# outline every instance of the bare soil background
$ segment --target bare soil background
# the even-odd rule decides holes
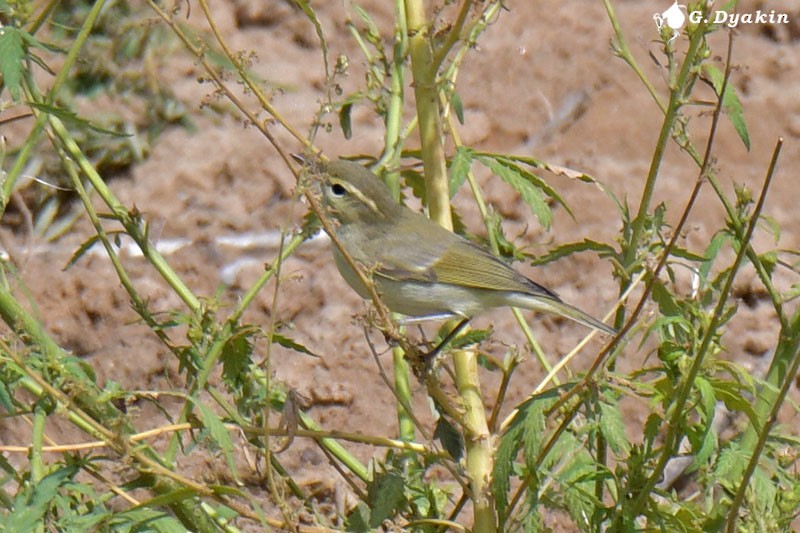
[[[637,205],[661,122],[661,114],[630,69],[610,53],[611,28],[600,2],[509,0],[507,11],[487,30],[462,67],[458,90],[465,107],[464,143],[477,149],[532,156],[589,173],[621,198]],[[174,126],[159,138],[148,158],[110,184],[124,204],[137,207],[154,226],[158,240],[187,239],[188,243],[167,256],[170,264],[198,294],[212,296],[221,288],[223,301],[234,302],[277,255],[277,241],[244,249],[218,243],[220,237],[295,230],[306,208],[293,197],[294,179],[264,139],[238,117],[199,109],[211,87],[198,82],[199,65],[177,52],[157,73],[191,110],[195,131]],[[395,435],[394,399],[382,382],[365,340],[360,319],[368,308],[341,280],[330,258],[327,240],[308,241],[284,266],[277,307],[272,309],[273,285],[266,287],[243,320],[264,326],[273,313],[285,333],[323,357],[315,358],[275,347],[272,356],[274,375],[309,400],[309,412],[323,427],[381,435]],[[89,254],[68,270],[61,271],[77,247],[94,232],[84,219],[73,232],[55,243],[36,243],[25,232],[2,232],[38,314],[55,340],[96,368],[101,383],[112,379],[131,389],[169,389],[178,365],[149,330],[138,323],[106,257]],[[786,138],[780,167],[764,211],[781,225],[780,248],[800,249],[796,168],[800,168],[800,10],[794,2],[740,2],[739,12],[753,12],[758,8],[790,13],[789,25],[740,25],[734,44],[734,82],[742,100],[753,146],[748,153],[726,120],[716,143],[719,178],[730,192],[738,182],[758,191],[778,136]],[[318,40],[304,15],[283,2],[236,1],[211,3],[219,26],[233,48],[257,52],[253,71],[282,89],[274,94],[274,105],[302,132],[309,127],[319,106],[325,81]],[[539,254],[554,245],[582,240],[612,241],[621,227],[615,205],[599,188],[563,177],[545,176],[576,213],[574,219],[557,207],[552,231],[545,232],[517,195],[497,178],[479,171],[489,203],[504,216],[506,233]],[[541,268],[516,265],[529,276],[595,316],[603,316],[616,300],[617,290],[609,265],[587,253]],[[739,312],[728,328],[726,357],[753,366],[774,346],[778,325],[765,294],[746,274],[738,281]],[[620,1],[613,3],[635,55],[663,94],[663,74],[647,54],[662,57],[652,16],[670,6],[668,1]],[[360,23],[344,2],[318,2],[317,10],[333,57],[346,53],[352,68],[342,85],[347,93],[363,84],[363,59],[343,24],[348,16]],[[381,123],[365,106],[355,109],[352,140],[344,141],[337,126],[317,138],[328,156],[379,153],[383,135]],[[324,496],[340,490],[338,477],[312,442],[298,439],[281,458],[298,479]],[[676,223],[698,171],[675,146],[670,147],[656,197],[667,204],[668,220]],[[553,361],[571,349],[586,330],[564,320],[527,314],[540,343]],[[724,211],[707,187],[681,244],[701,254],[715,230],[724,226]],[[127,253],[125,261],[152,310],[180,308],[179,300],[141,259]],[[525,346],[508,310],[498,310],[478,319],[478,326],[492,325],[496,332],[484,348],[501,357],[509,345]],[[507,405],[512,406],[529,393],[545,373],[530,356],[517,372]],[[224,460],[212,457],[186,465],[185,474],[216,481],[230,480]],[[360,3],[389,36],[392,22],[391,3],[369,0]],[[478,214],[464,189],[454,202],[472,232],[482,234]],[[0,443],[27,443],[28,428],[0,420]],[[163,414],[143,402],[137,424],[143,431],[164,422]],[[632,440],[648,413],[644,404],[625,405]],[[618,363],[621,372],[638,368],[649,354],[632,346]],[[596,338],[571,365],[575,373],[587,368],[603,342]],[[61,427],[50,435],[63,443],[82,439],[79,433]],[[711,114],[692,119],[692,131],[703,139]],[[420,413],[428,413],[423,387],[415,386],[415,401]],[[486,373],[485,397],[493,397],[499,376]],[[364,461],[384,451],[353,445],[355,451]],[[764,250],[776,245],[763,231],[755,242]],[[724,55],[726,41],[720,34],[714,50]],[[782,288],[798,280],[779,272]],[[257,495],[263,488],[255,475],[249,488]],[[798,426],[797,416],[788,412],[783,422]],[[193,11],[188,23],[202,27],[199,15]],[[279,133],[291,152],[300,149]],[[387,352],[380,357],[386,368],[392,365]],[[263,342],[255,348],[263,356]]]

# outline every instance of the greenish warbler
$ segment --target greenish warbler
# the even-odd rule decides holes
[[[563,301],[553,292],[525,277],[483,248],[444,228],[423,215],[395,202],[388,187],[373,173],[355,162],[339,160],[317,164],[313,172],[321,177],[323,202],[327,216],[334,222],[336,236],[354,261],[364,266],[366,272],[370,273],[382,301],[390,310],[410,317],[431,318],[459,317],[467,319],[490,308],[509,306],[553,313],[610,334],[617,333],[614,329]],[[369,298],[369,292],[340,252],[334,246],[334,257],[341,275],[362,298]]]

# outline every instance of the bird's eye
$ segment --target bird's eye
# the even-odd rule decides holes
[[[333,183],[335,184],[332,184],[330,189],[334,196],[341,197],[343,197],[346,193],[347,192],[344,186],[338,183]]]

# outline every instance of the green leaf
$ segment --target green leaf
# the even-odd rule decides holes
[[[252,347],[246,332],[237,332],[228,339],[223,348],[221,355],[221,359],[223,366],[223,377],[227,383],[236,383],[251,361]]]
[[[352,135],[352,126],[351,115],[353,104],[351,103],[345,103],[341,108],[339,112],[339,120],[345,139],[351,139]]]
[[[319,355],[313,352],[303,345],[297,342],[290,338],[280,334],[274,333],[273,336],[273,341],[277,343],[281,346],[301,353],[315,357],[320,357]]]
[[[501,518],[501,524],[508,506],[508,495],[510,488],[510,479],[513,472],[515,459],[521,444],[520,438],[524,429],[523,425],[517,422],[521,414],[518,413],[512,424],[502,436],[496,453],[492,479],[493,487],[493,492],[496,502],[498,513]]]
[[[347,531],[353,533],[365,533],[370,531],[373,529],[369,526],[370,520],[370,509],[364,502],[359,501],[355,508],[350,513],[347,517]]]
[[[570,216],[574,218],[574,214],[565,201],[544,179],[533,173],[517,165],[517,160],[513,158],[505,156],[496,156],[497,161],[506,166],[514,169],[519,172],[528,180],[541,190],[554,201],[561,205],[567,212]]]
[[[463,109],[463,103],[460,97],[457,92],[453,92],[450,99],[453,109],[460,124],[463,125],[465,124]]]
[[[462,434],[444,417],[439,417],[433,436],[441,442],[442,446],[455,461],[460,461],[463,456],[464,448],[464,442]]]
[[[549,229],[552,219],[552,214],[548,205],[543,191],[528,179],[526,177],[518,167],[508,166],[491,157],[483,156],[479,156],[475,158],[483,164],[520,194],[524,202],[530,207],[532,212],[538,219],[540,223],[544,228]]]
[[[227,430],[218,415],[206,405],[198,401],[194,402],[201,414],[203,426],[206,429],[213,442],[220,448],[225,458],[233,478],[238,482],[239,478],[233,453],[234,447],[232,440]]]
[[[743,107],[730,80],[725,89],[725,93],[722,97],[722,107],[723,111],[731,122],[734,128],[748,151],[750,150],[750,139],[743,113]],[[704,63],[703,68],[711,83],[718,97],[719,97],[724,83],[724,73],[714,66],[708,63]]]
[[[7,415],[13,416],[16,411],[14,407],[12,398],[6,385],[7,384],[0,380],[0,404],[5,410]]]
[[[750,459],[749,454],[740,449],[736,441],[731,441],[726,448],[723,449],[718,458],[714,470],[714,478],[726,488],[733,491],[737,490],[742,474]]]
[[[507,154],[502,156],[505,160],[519,162],[538,169],[546,170],[554,174],[566,177],[572,179],[576,179],[588,183],[597,183],[596,179],[588,174],[558,165],[548,163],[532,157]]]
[[[611,448],[619,457],[628,453],[630,449],[630,444],[627,439],[622,414],[617,404],[603,401],[599,402],[600,412],[600,430]]]
[[[78,248],[72,255],[68,263],[64,266],[62,270],[65,271],[75,265],[80,259],[85,254],[98,242],[102,240],[99,235],[92,235],[85,241]],[[121,229],[117,231],[108,231],[107,235],[112,236],[124,235],[127,233]]]
[[[658,304],[661,314],[667,317],[683,317],[683,312],[673,296],[661,281],[657,280],[653,282],[652,299]]]
[[[132,137],[134,134],[123,133],[110,130],[97,126],[85,119],[80,118],[77,114],[71,111],[52,105],[30,102],[29,105],[45,113],[50,114],[58,118],[66,124],[89,129],[101,133],[117,137]]]
[[[378,474],[376,479],[371,485],[369,491],[369,499],[371,504],[370,523],[371,528],[378,528],[385,520],[394,518],[397,513],[405,507],[406,501],[404,491],[405,487],[404,478],[396,472],[387,472]]]
[[[490,337],[493,331],[492,327],[487,329],[474,329],[470,330],[466,333],[460,335],[451,341],[450,346],[455,349],[463,348],[471,345],[478,344]]]
[[[473,160],[474,154],[474,150],[460,146],[451,160],[450,165],[450,178],[449,185],[450,197],[452,198],[465,181]]]
[[[24,69],[24,65],[25,51],[23,45],[24,40],[22,35],[23,31],[10,26],[0,27],[0,72],[3,78],[3,84],[7,87],[14,102],[19,102],[21,95],[21,82]]]
[[[546,417],[545,411],[550,403],[549,401],[532,401],[524,412],[523,423],[523,454],[527,468],[531,472],[536,472],[539,466],[537,463],[545,437]]]
[[[367,39],[371,42],[378,42],[380,38],[380,31],[369,13],[357,4],[353,3],[350,5],[367,27]]]
[[[61,487],[71,480],[78,471],[77,465],[71,465],[59,469],[45,477],[35,485],[27,486],[17,494],[11,513],[6,516],[4,521],[9,531],[31,531],[38,529],[37,525],[42,525],[42,517],[47,512]]]
[[[706,248],[704,254],[706,258],[699,270],[700,278],[705,282],[707,282],[710,271],[717,256],[722,247],[731,237],[729,233],[725,231],[720,231],[715,234]]]
[[[557,247],[551,250],[546,254],[533,259],[531,263],[534,266],[543,265],[573,254],[586,251],[595,251],[600,257],[609,256],[614,256],[617,252],[611,245],[587,239],[583,241],[564,244]]]

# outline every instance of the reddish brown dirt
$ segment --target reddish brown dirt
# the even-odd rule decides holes
[[[662,115],[630,69],[610,53],[611,28],[600,2],[512,0],[462,66],[458,90],[465,109],[464,142],[478,149],[530,156],[590,173],[629,205],[638,205]],[[306,208],[292,198],[294,179],[261,135],[236,117],[222,117],[198,109],[210,86],[196,83],[200,68],[193,60],[179,56],[159,74],[191,109],[197,132],[174,127],[160,137],[148,159],[110,184],[125,206],[137,206],[156,229],[155,236],[163,240],[186,237],[191,243],[168,257],[169,263],[196,294],[211,297],[221,285],[223,301],[234,303],[276,256],[277,248],[234,249],[214,243],[220,236],[295,229]],[[308,243],[284,264],[277,309],[272,307],[274,285],[267,285],[245,316],[244,321],[265,326],[273,312],[286,334],[323,356],[317,359],[276,347],[271,355],[274,376],[310,400],[310,413],[323,427],[390,436],[396,433],[392,396],[382,382],[357,319],[368,308],[338,277],[326,244],[320,240]],[[31,242],[25,235],[4,233],[38,313],[54,339],[95,368],[101,381],[114,380],[131,389],[167,389],[178,365],[150,332],[138,323],[106,257],[86,256],[67,272],[61,270],[77,246],[93,232],[84,219],[69,236],[50,244]],[[800,10],[791,2],[771,2],[769,8],[792,13],[790,26],[742,26],[734,43],[736,69],[732,79],[742,99],[753,145],[748,153],[727,121],[723,121],[715,146],[719,179],[730,195],[737,183],[758,191],[777,137],[786,138],[782,158],[765,210],[782,227],[779,248],[800,249],[795,169],[800,167],[800,34]],[[324,81],[319,45],[304,16],[291,8],[248,0],[214,5],[217,24],[234,49],[256,51],[255,73],[284,88],[274,94],[273,104],[298,129],[305,132],[318,108]],[[488,200],[505,218],[506,233],[539,254],[554,245],[585,239],[612,241],[622,225],[615,204],[597,187],[562,177],[546,176],[576,213],[574,219],[557,207],[552,230],[544,231],[515,192],[475,166]],[[541,268],[519,267],[531,277],[598,317],[615,303],[617,289],[609,264],[585,253]],[[774,345],[778,325],[753,276],[743,276],[736,289],[746,299],[725,338],[727,357],[751,366]],[[613,2],[634,54],[664,99],[663,74],[647,56],[662,57],[651,15],[670,6],[668,1]],[[352,69],[342,86],[347,93],[363,84],[363,60],[343,24],[347,16],[359,21],[338,2],[323,2],[318,11],[333,58],[347,53]],[[667,219],[675,224],[698,172],[686,155],[670,145],[654,199],[667,205]],[[380,152],[383,125],[365,106],[354,112],[352,141],[345,141],[337,129],[319,134],[318,143],[329,156]],[[282,458],[299,481],[333,491],[338,478],[313,443],[299,438]],[[705,187],[681,244],[699,253],[724,223],[723,209],[709,187]],[[586,330],[565,321],[527,315],[540,343],[552,362],[570,350]],[[125,263],[152,310],[181,309],[180,301],[139,257],[126,257]],[[478,325],[493,325],[496,331],[486,349],[501,358],[508,344],[525,345],[509,311],[498,310],[478,319]],[[525,397],[545,374],[532,355],[521,365],[512,385],[508,406]],[[188,464],[185,473],[205,479],[228,478],[226,463],[217,459]],[[478,213],[464,189],[454,201],[470,229],[481,234]],[[390,3],[372,0],[361,3],[384,31],[392,26]],[[646,405],[626,405],[631,437],[635,439],[647,414]],[[638,368],[647,355],[632,344],[618,362],[621,372]],[[543,136],[544,127],[577,97],[583,109]],[[602,344],[596,339],[569,365],[575,373],[586,369]],[[163,418],[145,404],[136,423],[142,430],[157,426]],[[702,140],[711,120],[707,115],[693,117],[690,130]],[[8,427],[0,432],[3,443],[18,443],[28,430]],[[420,413],[428,413],[423,387],[414,384],[415,405]],[[362,460],[384,452],[366,447],[351,447]],[[223,268],[245,257],[251,261],[224,278]],[[759,251],[776,246],[766,233],[755,239]],[[487,398],[496,392],[497,375],[484,377]],[[798,280],[782,272],[777,278],[783,289]],[[726,41],[721,35],[713,41],[715,53],[724,54]],[[289,152],[301,150],[275,127]],[[760,2],[741,2],[740,12],[754,11]],[[84,438],[71,432],[58,437],[64,443]],[[256,346],[257,357],[264,355],[263,341]],[[197,8],[189,22],[200,24]],[[386,353],[380,359],[388,367],[391,357]],[[676,45],[685,50],[685,36]]]

